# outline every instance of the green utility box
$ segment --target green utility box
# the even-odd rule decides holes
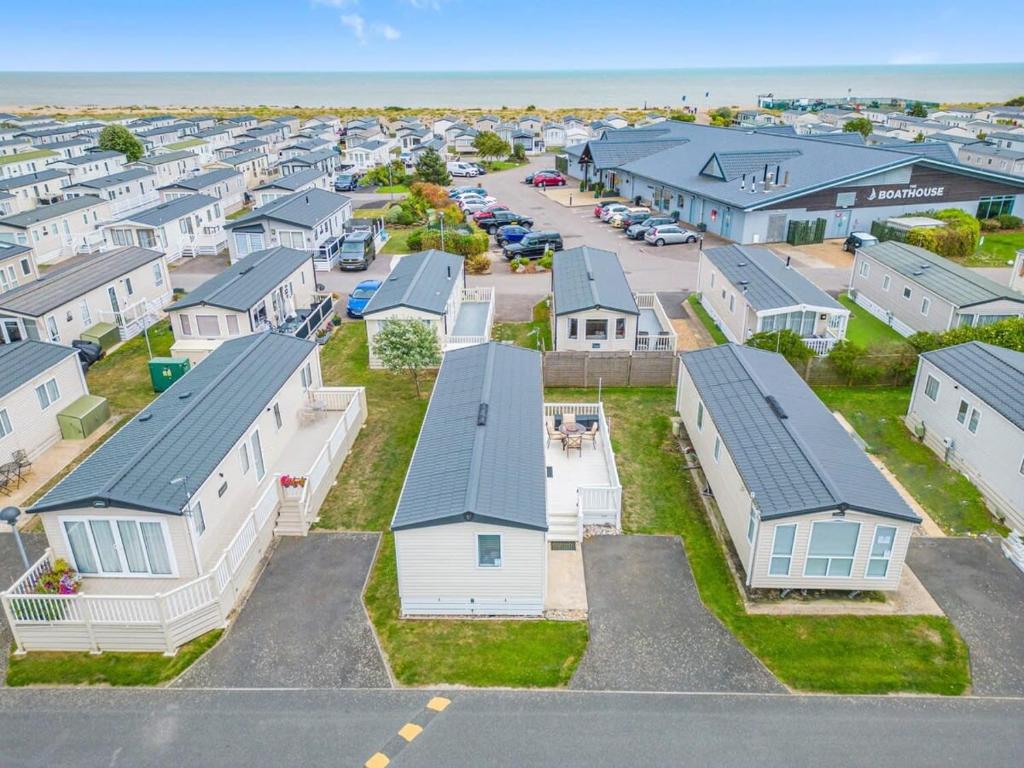
[[[101,322],[94,325],[83,332],[80,337],[81,339],[94,342],[100,345],[103,350],[108,350],[113,346],[121,341],[120,334],[117,327],[110,323]]]
[[[57,414],[57,419],[63,439],[83,439],[92,433],[110,418],[110,409],[107,399],[96,395],[85,395]]]
[[[155,392],[163,392],[190,370],[190,362],[187,358],[157,357],[149,361],[149,368],[153,387]]]

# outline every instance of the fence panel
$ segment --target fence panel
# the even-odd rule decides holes
[[[553,387],[596,387],[599,381],[605,387],[653,386],[671,386],[675,384],[678,366],[675,351],[628,352],[553,351],[544,353],[543,369],[545,385]]]

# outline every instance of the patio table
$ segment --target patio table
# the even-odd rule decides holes
[[[577,422],[563,423],[559,426],[559,431],[566,436],[563,442],[563,450],[567,451],[575,449],[582,453],[582,449],[583,435],[587,432],[587,428]]]

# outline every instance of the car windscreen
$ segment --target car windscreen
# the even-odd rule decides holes
[[[351,184],[353,180],[352,175],[347,174],[343,174],[336,177],[336,183],[343,184]]]
[[[341,253],[346,254],[353,254],[362,255],[365,247],[365,241],[361,240],[346,240],[342,246]]]
[[[363,288],[357,288],[351,293],[351,298],[358,299],[368,299],[372,297],[377,289]]]

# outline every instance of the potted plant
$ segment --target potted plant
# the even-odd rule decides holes
[[[279,481],[280,485],[284,488],[302,488],[306,486],[307,478],[303,476],[293,476],[285,474],[281,474]]]
[[[65,559],[56,559],[49,570],[39,575],[34,587],[34,592],[38,594],[63,595],[72,595],[78,593],[81,585],[81,577],[70,565]]]

